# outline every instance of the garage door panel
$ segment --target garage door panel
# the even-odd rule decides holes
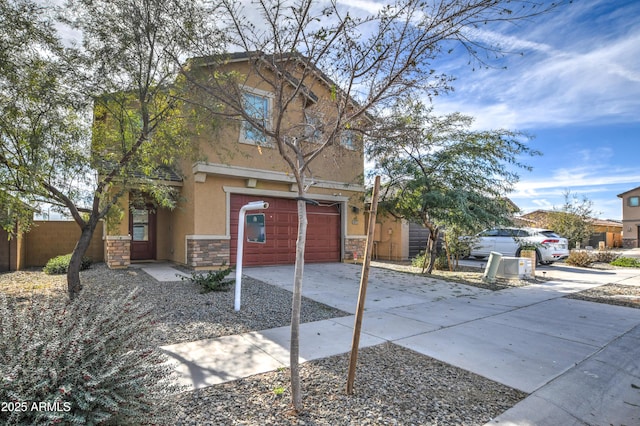
[[[269,202],[269,208],[265,210],[259,210],[251,213],[265,213],[266,227],[266,244],[249,243],[245,242],[244,247],[243,265],[293,264],[295,260],[295,252],[297,236],[297,200],[241,195],[231,195],[231,263],[235,264],[237,249],[238,214],[241,207],[251,201],[263,200]],[[307,231],[307,242],[305,252],[305,261],[310,263],[315,262],[331,262],[340,261],[341,249],[340,226],[340,213],[337,206],[319,206],[307,205],[308,226]]]

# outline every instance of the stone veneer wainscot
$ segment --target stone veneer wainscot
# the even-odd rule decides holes
[[[212,238],[194,237],[188,236],[186,245],[187,249],[187,266],[194,268],[203,268],[219,266],[229,263],[230,249],[230,238]]]
[[[108,267],[112,269],[118,269],[127,268],[131,262],[130,254],[131,236],[127,235],[128,236],[108,236],[105,238],[106,242],[105,253],[105,261]]]

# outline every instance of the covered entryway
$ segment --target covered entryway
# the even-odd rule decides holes
[[[130,256],[131,260],[154,260],[156,257],[156,216],[155,211],[148,207],[133,209],[130,211],[129,226],[129,231],[131,238]]]
[[[243,264],[253,266],[262,265],[291,264],[295,263],[295,249],[297,237],[297,201],[293,199],[277,198],[235,194],[231,195],[230,218],[231,236],[230,247],[231,263],[235,264],[237,248],[238,215],[241,207],[249,202],[262,200],[269,203],[269,208],[265,210],[253,211],[249,213],[265,213],[266,238],[264,243],[245,243],[244,248]],[[339,262],[341,258],[341,239],[340,226],[341,220],[339,204],[333,203],[319,206],[307,205],[308,224],[305,257],[305,262],[311,263],[324,262]]]

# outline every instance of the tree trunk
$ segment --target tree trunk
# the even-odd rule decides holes
[[[427,262],[429,257],[430,249],[430,242],[428,238],[425,248],[425,249],[423,261],[422,263],[421,274],[424,274],[427,266]]]
[[[79,294],[82,288],[80,277],[80,271],[83,258],[91,242],[92,237],[98,221],[90,221],[82,228],[81,235],[72,253],[67,273],[67,283],[69,299],[73,300]]]
[[[296,247],[296,254],[293,293],[291,325],[290,361],[291,383],[291,395],[293,408],[297,412],[302,411],[302,400],[299,369],[299,335],[301,308],[301,301],[304,265],[304,257],[306,241],[307,222],[306,203],[304,200],[298,200],[297,204],[298,210],[298,233]]]
[[[449,248],[448,240],[446,235],[445,233],[444,241],[445,245],[445,249],[447,264],[449,271],[452,272],[453,270],[453,259],[450,253]]]
[[[435,265],[435,261],[437,253],[437,242],[439,234],[439,226],[429,226],[428,250],[429,258],[429,264],[426,271],[427,274],[431,274]],[[426,260],[426,253],[425,255],[425,262]]]

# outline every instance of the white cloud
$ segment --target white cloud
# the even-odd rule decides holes
[[[338,1],[337,3],[350,9],[353,8],[357,8],[370,14],[375,14],[381,10],[385,5],[385,3],[375,2],[377,1],[363,0],[351,0],[347,1]]]
[[[589,187],[593,187],[601,185],[618,185],[622,184],[637,185],[640,180],[640,174],[636,171],[629,174],[619,174],[601,175],[587,172],[583,170],[575,169],[559,169],[552,172],[552,173],[547,179],[540,179],[524,180],[516,184],[515,190],[515,194],[521,195],[532,194],[531,191],[540,191],[541,189],[558,188]]]
[[[436,108],[441,112],[460,111],[476,117],[476,126],[480,128],[495,128],[504,127],[525,129],[540,126],[548,127],[576,123],[592,123],[604,120],[618,122],[638,122],[640,118],[640,31],[640,25],[624,25],[622,20],[632,20],[632,17],[619,17],[613,12],[606,32],[598,32],[593,23],[566,22],[580,13],[585,14],[599,2],[577,6],[566,16],[560,15],[548,20],[538,19],[528,28],[500,39],[496,33],[480,34],[488,41],[500,41],[507,50],[523,50],[525,56],[511,55],[506,58],[508,69],[480,70],[473,72],[468,68],[455,69],[458,79],[454,84],[456,91],[452,96],[441,96],[435,100]],[[589,25],[594,25],[593,32],[589,33]]]

